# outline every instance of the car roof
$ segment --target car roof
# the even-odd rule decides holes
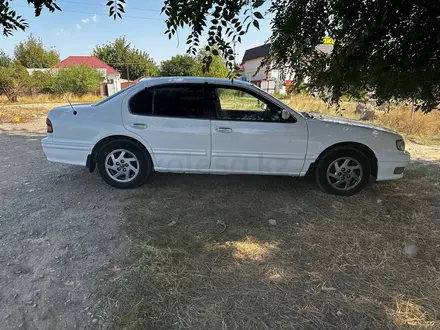
[[[248,82],[243,81],[236,79],[233,80],[224,78],[212,78],[204,77],[182,76],[176,77],[160,77],[144,78],[138,83],[146,86],[144,87],[165,84],[180,84],[178,83],[203,84],[205,83],[210,84],[223,85],[246,86],[252,86],[252,84]]]

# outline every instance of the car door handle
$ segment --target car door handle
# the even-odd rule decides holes
[[[145,124],[138,123],[134,123],[130,125],[132,126],[131,127],[135,128],[136,129],[146,129],[148,126]]]
[[[232,131],[232,129],[227,127],[217,127],[214,129],[218,132],[225,133],[231,133]]]

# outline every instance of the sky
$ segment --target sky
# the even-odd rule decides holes
[[[126,0],[127,4],[125,8],[126,12],[122,19],[114,20],[108,16],[108,9],[105,5],[106,0],[57,0],[57,4],[62,8],[62,12],[58,11],[54,13],[44,10],[38,18],[34,17],[34,12],[32,7],[28,5],[26,0],[14,0],[10,2],[11,7],[29,23],[29,28],[25,31],[15,31],[13,36],[0,35],[0,49],[12,56],[15,44],[25,39],[31,34],[42,39],[45,48],[54,48],[59,52],[62,59],[72,55],[90,55],[94,47],[112,41],[121,36],[125,36],[132,46],[145,51],[159,64],[162,60],[166,60],[177,54],[183,54],[187,51],[186,38],[189,29],[180,29],[179,34],[179,40],[175,35],[170,41],[164,33],[166,29],[165,22],[166,16],[159,11],[163,5],[163,0]],[[236,44],[237,62],[240,63],[246,49],[261,45],[270,37],[270,20],[266,19],[260,22],[260,31],[253,27],[242,39],[242,44]]]

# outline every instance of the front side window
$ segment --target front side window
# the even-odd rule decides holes
[[[279,122],[284,121],[282,118],[282,109],[258,96],[250,93],[244,90],[231,88],[216,88],[217,100],[217,105],[216,110],[218,119],[244,121],[258,121]]]
[[[203,86],[193,85],[188,85],[186,86],[164,86],[152,87],[142,90],[131,98],[129,102],[130,111],[134,114],[139,115],[148,115],[168,117],[193,118],[209,118],[205,110],[205,95]]]

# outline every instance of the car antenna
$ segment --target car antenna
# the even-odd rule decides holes
[[[65,97],[67,100],[69,104],[73,111],[73,115],[76,115],[77,113],[77,112],[74,108],[67,95],[67,93],[64,93]]]

